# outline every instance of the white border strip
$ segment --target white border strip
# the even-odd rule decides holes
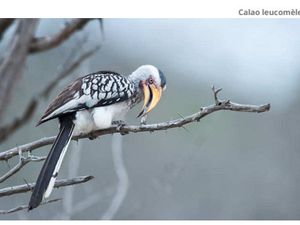
[[[239,9],[250,10],[300,10],[300,5],[298,0],[271,1],[255,0],[211,0],[207,1],[195,0],[86,0],[82,1],[78,0],[28,0],[10,0],[1,2],[1,17],[18,17],[29,18],[33,17],[46,18],[73,18],[77,17],[86,18],[155,18],[241,18],[295,18],[300,17],[300,15],[281,16],[247,15],[243,16],[239,15]]]

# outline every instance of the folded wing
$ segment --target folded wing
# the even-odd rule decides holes
[[[124,101],[131,97],[134,92],[134,84],[125,77],[117,73],[108,71],[98,71],[100,72],[93,73],[77,79],[69,85],[50,103],[45,112],[40,120],[37,125],[60,116],[77,111],[97,107],[105,106]]]

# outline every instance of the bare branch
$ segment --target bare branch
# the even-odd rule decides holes
[[[16,30],[11,40],[9,49],[3,59],[0,66],[0,81],[1,79],[0,86],[0,122],[3,113],[10,99],[11,93],[13,92],[14,88],[13,88],[21,76],[24,69],[27,56],[28,48],[30,42],[31,42],[33,35],[35,31],[38,20],[36,19],[20,19],[17,26]]]
[[[2,197],[16,194],[20,193],[24,193],[33,190],[35,183],[28,183],[30,184],[26,184],[15,186],[9,187],[1,189],[0,190],[0,197]],[[57,180],[54,187],[57,188],[65,186],[73,185],[77,184],[84,183],[94,178],[93,176],[80,176],[70,179],[65,179]]]
[[[8,214],[16,212],[21,210],[28,209],[28,205],[23,205],[7,210],[0,210],[0,214]],[[62,199],[60,198],[56,199],[48,200],[41,202],[40,206],[41,205],[42,205],[50,203],[56,202]]]
[[[14,156],[18,155],[19,151],[19,148],[22,152],[22,153],[34,150],[34,149],[42,147],[48,145],[52,144],[55,138],[56,137],[45,137],[33,142],[26,144],[23,145],[0,153],[0,160],[5,160],[5,161],[13,157]]]
[[[151,132],[160,130],[164,130],[181,127],[187,124],[194,122],[199,122],[203,118],[208,115],[217,111],[226,110],[241,112],[251,112],[260,113],[265,112],[270,110],[270,104],[256,105],[251,105],[235,103],[228,100],[226,101],[221,101],[216,97],[219,103],[200,108],[200,111],[188,116],[170,121],[153,124],[136,126],[134,125],[130,125],[122,126],[114,125],[111,127],[106,129],[94,131],[88,134],[84,134],[72,137],[73,140],[77,140],[90,137],[97,137],[103,135],[117,133],[126,134],[130,133],[147,132]],[[4,151],[0,153],[0,160],[7,160],[12,157],[18,154],[19,150],[23,152],[31,151],[40,147],[52,144],[55,140],[55,136],[51,137],[45,137],[35,141]],[[214,97],[218,93],[214,89]]]
[[[22,152],[20,150],[19,155],[19,162],[11,169],[5,174],[1,177],[0,178],[0,183],[4,182],[6,180],[10,177],[12,176],[25,166],[27,163],[32,162],[37,162],[45,160],[46,158],[45,156],[41,157],[35,156],[31,156],[29,153],[27,157],[22,156]]]
[[[221,102],[220,100],[219,102],[218,95],[217,97],[218,93],[223,89],[221,88],[217,89],[216,90],[214,86],[212,86],[212,90],[214,95],[215,105],[219,105]]]
[[[29,50],[30,53],[35,53],[47,50],[55,47],[59,45],[64,41],[68,39],[73,33],[82,29],[91,19],[73,19],[66,24],[65,27],[58,32],[52,36],[37,38],[34,39],[31,44]]]

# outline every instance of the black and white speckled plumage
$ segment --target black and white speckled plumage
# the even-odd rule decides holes
[[[89,95],[93,99],[100,100],[95,106],[103,106],[113,104],[130,98],[134,91],[134,84],[125,77],[113,72],[101,71],[96,73],[86,76],[82,78],[82,84],[81,88],[84,95]]]
[[[108,71],[101,71],[84,76],[77,79],[70,84],[50,103],[37,125],[58,117],[60,125],[60,131],[49,153],[37,180],[37,184],[34,189],[28,206],[29,210],[33,209],[39,205],[43,198],[47,198],[51,194],[58,172],[73,134],[88,133],[97,129],[109,128],[114,120],[123,120],[126,112],[144,98],[143,115],[151,110],[156,105],[160,98],[162,90],[166,88],[166,80],[162,72],[155,67],[150,65],[145,65],[140,67],[127,77],[121,75],[117,73]],[[145,111],[149,106],[149,109]]]
[[[98,107],[108,106],[109,105],[125,101],[127,101],[131,109],[134,103],[136,103],[140,100],[138,91],[133,81],[131,81],[126,77],[114,72],[106,71],[101,71],[94,73],[90,74],[77,79],[63,90],[49,105],[44,114],[39,122],[39,124],[58,117],[71,112]]]

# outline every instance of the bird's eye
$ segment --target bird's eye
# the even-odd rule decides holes
[[[153,84],[154,82],[155,81],[151,78],[149,78],[148,81],[149,84]]]

